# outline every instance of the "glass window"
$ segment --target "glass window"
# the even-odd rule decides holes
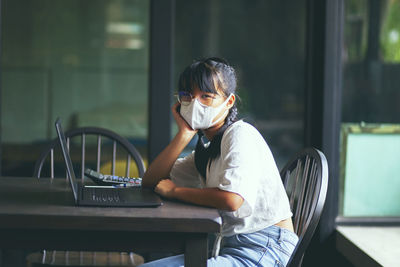
[[[236,68],[238,76],[239,112],[241,117],[255,125],[262,134],[269,145],[275,157],[280,168],[292,155],[303,147],[304,116],[305,58],[306,14],[307,1],[296,1],[288,3],[280,1],[213,0],[203,1],[193,1],[177,0],[176,5],[175,76],[177,85],[177,78],[182,70],[195,59],[211,56],[223,57]]]
[[[149,39],[149,1],[143,0],[56,0],[34,0],[30,1],[16,0],[3,0],[2,5],[2,56],[1,60],[2,82],[1,110],[2,146],[2,175],[12,175],[31,176],[33,172],[33,164],[39,156],[45,142],[55,137],[54,121],[57,117],[61,117],[66,130],[77,127],[88,126],[95,126],[107,128],[129,138],[145,157],[146,152],[147,126],[147,114]]]
[[[340,214],[346,217],[381,217],[400,216],[400,193],[397,189],[400,184],[399,174],[400,150],[400,92],[398,84],[400,83],[400,63],[399,59],[400,43],[399,35],[400,31],[400,0],[382,1],[352,0],[345,2],[345,40],[343,53],[344,57],[344,63],[343,100],[341,138],[341,167]]]

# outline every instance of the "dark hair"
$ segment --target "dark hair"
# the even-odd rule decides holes
[[[236,93],[237,85],[237,80],[235,71],[233,67],[229,65],[227,61],[223,59],[215,57],[208,58],[196,61],[186,68],[179,77],[178,90],[181,91],[191,92],[197,87],[200,91],[218,94],[222,92],[225,97]],[[235,103],[230,109],[223,125],[212,139],[209,146],[205,147],[202,138],[204,134],[200,131],[198,132],[199,138],[195,151],[195,164],[197,169],[204,178],[206,177],[206,168],[209,161],[217,157],[220,153],[221,142],[223,134],[227,127],[237,120],[237,108]]]

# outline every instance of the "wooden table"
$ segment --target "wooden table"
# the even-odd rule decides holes
[[[0,177],[0,248],[76,250],[114,251],[157,252],[185,253],[185,266],[206,266],[207,256],[207,233],[219,232],[221,225],[221,219],[217,210],[173,201],[165,201],[163,206],[155,208],[116,208],[82,207],[74,206],[73,196],[70,188],[65,179],[59,179],[7,177]]]

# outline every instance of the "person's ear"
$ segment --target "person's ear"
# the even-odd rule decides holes
[[[227,106],[229,109],[234,105],[236,98],[235,94],[231,94],[229,97],[229,99],[227,103]]]

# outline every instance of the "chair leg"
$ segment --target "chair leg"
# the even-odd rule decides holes
[[[42,259],[42,264],[45,264],[46,262],[47,251],[45,250],[43,250]]]
[[[299,263],[299,267],[303,266],[302,265],[303,259],[304,259],[304,255],[303,255]]]

